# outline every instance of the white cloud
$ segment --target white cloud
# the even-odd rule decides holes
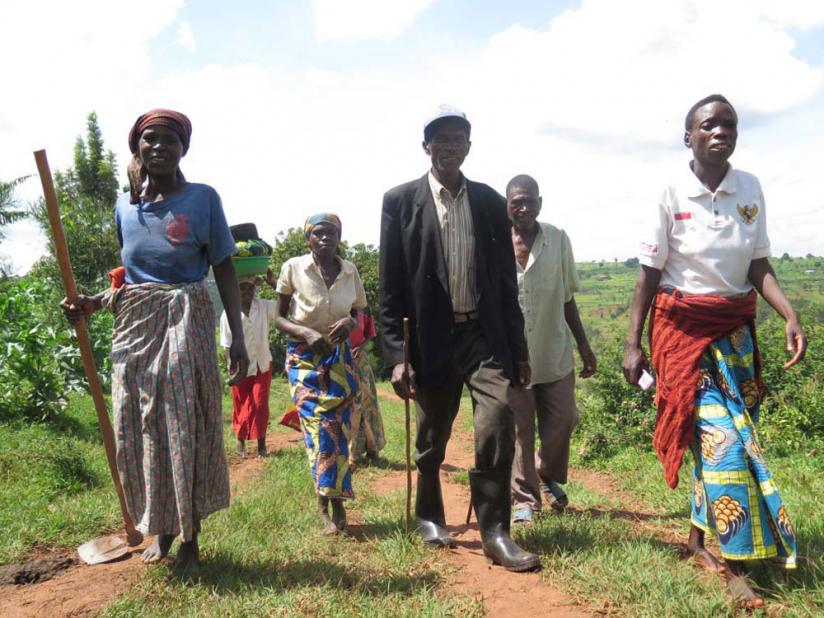
[[[568,229],[578,259],[625,258],[635,254],[637,231],[675,167],[687,164],[689,153],[680,145],[684,112],[695,100],[716,90],[730,97],[741,112],[743,129],[733,164],[758,174],[766,191],[772,243],[777,254],[824,253],[817,216],[824,208],[816,177],[824,152],[824,95],[821,70],[792,56],[793,40],[785,29],[824,23],[818,4],[789,1],[786,15],[764,4],[641,0],[595,0],[560,15],[546,27],[506,26],[482,48],[460,53],[440,50],[411,64],[368,69],[329,71],[319,68],[218,64],[158,77],[147,52],[153,32],[142,31],[129,54],[99,60],[114,73],[104,81],[95,71],[60,80],[63,95],[53,98],[49,80],[40,79],[40,68],[21,59],[14,107],[0,116],[0,179],[31,173],[31,146],[47,145],[56,168],[70,164],[71,144],[88,109],[97,109],[108,145],[116,150],[123,171],[127,160],[126,133],[138,112],[161,105],[185,110],[194,123],[192,148],[181,165],[189,179],[212,184],[221,192],[229,222],[254,221],[268,240],[281,230],[300,225],[311,212],[331,210],[342,215],[346,240],[378,243],[381,195],[389,187],[423,174],[429,165],[420,147],[423,119],[436,104],[446,101],[466,110],[473,124],[473,147],[465,166],[467,175],[502,190],[510,176],[524,172],[536,176],[545,195],[543,217]],[[112,51],[98,45],[73,53],[77,63]],[[35,251],[29,242],[13,244],[15,259]],[[180,19],[175,13],[164,22],[169,28]],[[18,35],[21,41],[32,35],[34,26]],[[802,121],[805,130],[786,131]]]
[[[182,21],[178,28],[176,42],[182,48],[192,53],[194,53],[197,49],[196,42],[190,21]]]
[[[184,0],[142,0],[139,13],[153,16],[151,20],[135,15],[135,3],[109,0],[78,0],[71,2],[40,0],[11,0],[0,3],[0,57],[4,58],[2,79],[7,86],[0,115],[0,178],[5,180],[36,173],[32,152],[46,147],[52,169],[64,168],[71,164],[73,142],[84,130],[85,118],[89,111],[97,110],[107,146],[119,151],[117,141],[125,140],[124,127],[128,127],[137,115],[134,101],[139,98],[140,87],[158,68],[151,64],[150,47],[152,40],[175,21]],[[0,253],[11,255],[16,266],[27,268],[42,251],[43,243],[31,241],[32,224],[20,224],[13,228],[0,249]],[[20,188],[19,194],[24,201],[40,196],[39,183],[35,177]]]
[[[414,22],[419,15],[437,0],[313,0],[312,4],[314,14],[316,38],[320,41],[345,41],[375,39],[393,39],[403,34]]]

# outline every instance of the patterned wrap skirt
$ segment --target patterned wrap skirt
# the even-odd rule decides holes
[[[128,285],[109,292],[105,301],[115,316],[112,345],[112,397],[118,470],[128,508],[138,530],[146,534],[179,534],[187,542],[199,529],[199,520],[229,505],[229,477],[223,442],[221,383],[215,341],[215,324],[211,299],[205,284],[198,282],[177,285],[155,284]]]
[[[299,414],[307,454],[316,491],[318,495],[330,498],[354,498],[348,461],[350,421],[353,398],[358,392],[348,343],[338,344],[330,354],[323,356],[315,354],[306,343],[288,342],[285,370],[291,385],[292,400]]]
[[[796,568],[797,546],[795,533],[758,441],[756,429],[760,402],[755,380],[752,335],[749,326],[743,326],[729,335],[713,342],[701,358],[699,383],[696,395],[696,430],[693,445],[694,465],[691,519],[693,524],[706,531],[714,531],[719,539],[722,556],[730,560],[774,559],[788,568]]]
[[[382,419],[379,408],[374,376],[365,351],[361,350],[359,354],[353,354],[353,362],[358,388],[358,393],[353,402],[353,409],[351,421],[350,463],[354,463],[366,453],[373,458],[384,448],[386,443]]]

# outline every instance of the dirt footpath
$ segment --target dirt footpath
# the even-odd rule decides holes
[[[474,514],[469,525],[465,524],[469,500],[469,487],[454,478],[473,466],[473,445],[471,433],[456,427],[448,446],[446,461],[442,467],[444,502],[448,528],[457,541],[457,547],[441,552],[454,568],[445,585],[445,594],[452,592],[480,597],[488,616],[493,618],[574,617],[592,615],[592,609],[577,604],[570,596],[542,579],[539,573],[511,573],[500,567],[489,564],[483,554],[480,536]],[[0,573],[0,591],[0,617],[87,616],[97,612],[138,580],[141,570],[140,553],[148,542],[144,542],[123,559],[113,563],[91,566],[80,564],[74,552],[41,552],[26,563]],[[267,461],[251,457],[229,463],[233,496],[264,470]],[[299,445],[301,438],[297,431],[269,433],[267,440],[270,452]],[[379,492],[405,489],[405,474],[401,472],[380,476],[375,480],[375,489]],[[577,471],[588,485],[614,490],[608,477],[589,471]],[[397,399],[394,393],[378,388],[379,397]],[[37,581],[33,584],[13,585],[15,575],[22,581]]]
[[[445,594],[452,592],[480,597],[489,618],[576,617],[591,615],[591,611],[579,605],[566,593],[542,580],[539,573],[511,573],[500,567],[489,564],[483,554],[480,534],[474,512],[469,526],[465,524],[470,498],[469,486],[453,480],[455,475],[469,470],[474,464],[474,447],[471,433],[459,430],[457,421],[448,445],[446,459],[441,469],[443,498],[448,529],[457,542],[455,549],[444,550],[443,554],[456,571],[447,580]],[[374,486],[377,492],[405,489],[405,473],[397,473],[377,478]],[[379,397],[398,399],[393,393],[379,389]]]

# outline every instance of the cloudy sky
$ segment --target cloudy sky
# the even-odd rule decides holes
[[[118,0],[4,0],[0,7],[0,55],[3,59],[4,96],[0,108],[0,179],[36,173],[31,151],[46,147],[53,169],[70,166],[73,140],[84,131],[86,113],[96,110],[107,146],[117,154],[122,182],[129,156],[126,135],[135,117],[152,107],[172,107],[188,113],[194,124],[192,147],[181,166],[188,179],[211,184],[221,193],[229,222],[255,221],[265,239],[301,223],[308,214],[325,209],[340,213],[348,241],[378,243],[381,196],[390,187],[423,174],[429,165],[420,145],[423,120],[442,101],[464,108],[473,124],[473,148],[463,168],[467,176],[502,190],[510,176],[529,172],[539,181],[544,197],[543,219],[566,228],[579,260],[626,258],[635,254],[637,231],[653,210],[658,194],[690,154],[681,144],[684,113],[695,100],[714,91],[727,95],[739,110],[741,133],[733,164],[759,175],[765,190],[774,254],[824,254],[824,194],[817,182],[824,163],[824,2],[757,0],[506,0],[148,0],[125,2]],[[15,224],[0,249],[22,273],[43,251],[43,239],[30,223]],[[19,192],[23,201],[37,197],[40,188],[35,178]]]

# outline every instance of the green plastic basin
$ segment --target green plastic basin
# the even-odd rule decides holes
[[[237,277],[259,275],[265,275],[267,271],[270,256],[250,256],[246,257],[232,257]]]

